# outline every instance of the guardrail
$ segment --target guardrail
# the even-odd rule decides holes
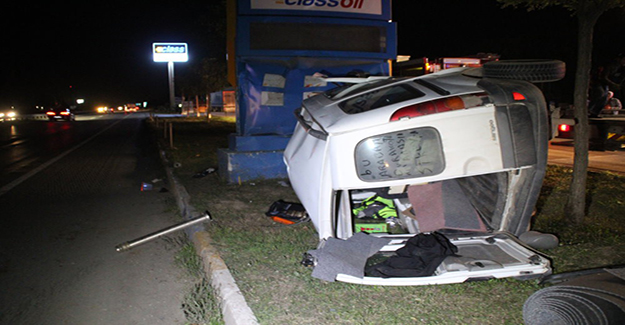
[[[16,120],[46,120],[49,118],[44,114],[26,114],[24,115],[20,115],[16,117]]]

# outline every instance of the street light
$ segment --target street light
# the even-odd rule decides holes
[[[168,62],[168,68],[169,91],[170,101],[170,108],[175,108],[174,82],[174,62],[188,62],[188,50],[187,43],[153,43],[153,58],[154,62]]]

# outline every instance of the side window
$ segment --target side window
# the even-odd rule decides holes
[[[340,108],[347,114],[355,114],[364,112],[386,106],[412,99],[424,96],[422,92],[410,86],[403,84],[387,87],[368,92],[349,99],[339,104]]]

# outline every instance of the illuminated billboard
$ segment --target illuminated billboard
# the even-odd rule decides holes
[[[188,62],[188,48],[187,43],[153,43],[153,58],[154,62]]]
[[[300,10],[342,12],[347,13],[381,15],[382,13],[382,5],[381,0],[304,0],[266,1],[268,0],[250,0],[250,9],[294,10]]]

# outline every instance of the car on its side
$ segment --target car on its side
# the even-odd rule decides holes
[[[330,237],[347,240],[360,231],[389,242],[376,255],[383,257],[394,253],[417,234],[436,232],[444,234],[458,249],[458,255],[447,257],[431,276],[413,277],[367,275],[360,277],[339,272],[335,280],[366,285],[424,285],[462,282],[471,280],[509,277],[518,278],[533,278],[551,274],[550,260],[519,239],[528,231],[546,169],[549,128],[546,103],[542,91],[532,83],[560,80],[564,75],[564,62],[548,60],[535,62],[517,61],[495,61],[478,68],[457,68],[417,77],[353,80],[343,79],[344,85],[305,100],[295,113],[298,123],[283,155],[291,184],[317,231],[321,248]],[[382,209],[369,209],[378,203]]]

